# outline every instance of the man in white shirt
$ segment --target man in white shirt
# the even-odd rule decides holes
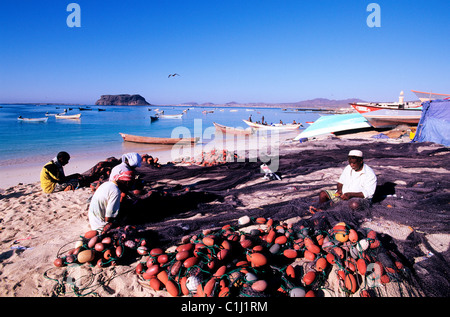
[[[91,229],[101,231],[106,226],[110,227],[112,223],[118,215],[120,207],[121,193],[126,191],[131,185],[134,179],[134,173],[131,171],[125,171],[116,176],[114,180],[106,182],[100,185],[93,195],[89,208],[88,216]]]
[[[336,191],[327,190],[320,192],[319,201],[321,204],[331,200],[333,202],[337,202],[341,200],[349,200],[349,206],[354,210],[358,209],[365,202],[369,202],[374,195],[377,183],[377,178],[374,172],[363,160],[363,153],[358,150],[351,150],[348,155],[348,159],[349,165],[347,165],[339,178]],[[357,199],[351,199],[353,198],[359,198]]]

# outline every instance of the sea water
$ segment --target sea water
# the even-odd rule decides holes
[[[0,108],[0,167],[13,166],[35,162],[41,165],[53,158],[60,151],[66,151],[73,155],[88,157],[103,154],[107,157],[112,156],[120,158],[122,154],[135,149],[122,139],[118,132],[143,136],[162,137],[200,137],[200,144],[214,139],[214,127],[213,122],[232,127],[249,128],[242,120],[247,120],[251,115],[252,121],[261,121],[262,116],[267,123],[277,123],[281,121],[285,123],[300,122],[307,127],[306,121],[314,121],[320,116],[319,112],[286,110],[277,108],[206,107],[176,106],[118,106],[44,105],[16,105],[2,104]],[[45,117],[46,113],[53,114],[62,113],[66,109],[68,115],[81,113],[80,120],[58,119],[51,115],[46,123],[32,122],[25,122],[17,120],[18,116],[26,118],[36,118]],[[184,113],[182,119],[160,119],[151,123],[150,117],[155,115],[157,110],[163,110],[165,114],[179,114]],[[151,153],[152,149],[160,149],[168,146],[141,145],[142,153]],[[92,110],[79,110],[80,107]],[[98,111],[99,107],[106,111]]]

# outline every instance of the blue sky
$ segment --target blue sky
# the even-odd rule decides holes
[[[432,91],[439,93],[450,93],[450,41],[450,6],[448,0],[388,0],[384,1],[346,0],[150,0],[143,1],[90,0],[0,0],[0,102],[64,102],[93,104],[103,94],[140,94],[153,104],[174,104],[186,102],[293,102],[321,97],[332,99],[358,98],[369,101],[395,101],[402,89],[407,100],[417,99],[410,90]],[[65,9],[71,1],[79,4],[81,11],[81,27],[68,28],[66,21],[69,14]],[[368,16],[367,7],[372,2],[379,4],[381,11],[381,27],[369,28],[366,22]],[[173,72],[181,76],[167,78]]]

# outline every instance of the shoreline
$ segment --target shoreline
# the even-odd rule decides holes
[[[232,138],[220,140],[217,143],[214,139],[195,145],[194,147],[182,148],[182,153],[175,153],[172,146],[157,145],[123,142],[121,146],[122,152],[115,150],[105,150],[101,152],[89,153],[85,153],[80,151],[74,152],[69,152],[71,160],[64,168],[66,175],[77,173],[84,173],[101,161],[103,161],[110,157],[117,157],[119,160],[124,153],[132,152],[136,152],[140,154],[146,154],[159,158],[159,163],[164,164],[183,156],[196,156],[200,155],[202,151],[209,151],[214,148],[219,150],[226,149],[230,151],[244,152],[249,151],[254,155],[268,149],[263,145],[279,147],[284,142],[295,137],[299,131],[276,134],[275,136],[280,138],[274,141],[264,135],[250,139],[249,143],[244,138]],[[49,157],[44,161],[29,161],[11,165],[0,166],[0,172],[3,177],[0,180],[0,191],[13,187],[20,184],[32,184],[40,181],[40,171],[45,164],[55,157],[57,153],[53,156]]]

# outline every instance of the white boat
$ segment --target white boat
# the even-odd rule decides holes
[[[266,125],[253,122],[247,120],[243,120],[246,124],[253,128],[257,129],[274,130],[296,130],[303,126],[302,123],[296,124],[278,124]]]
[[[18,118],[19,121],[26,122],[42,122],[44,123],[48,121],[48,117],[40,118],[24,118],[20,116]]]
[[[170,114],[168,115],[164,114],[160,114],[157,116],[161,119],[182,119],[183,114]]]
[[[350,103],[351,107],[359,113],[363,114],[364,113],[385,109],[400,110],[410,110],[421,111],[422,107],[420,102],[408,102],[404,103]]]
[[[225,126],[217,123],[215,122],[213,122],[214,125],[217,131],[219,131],[223,134],[234,135],[249,135],[253,134],[254,130],[253,128],[242,129],[238,128]]]
[[[401,110],[385,109],[374,111],[361,114],[369,122],[372,127],[377,128],[392,128],[403,124],[416,126],[420,120],[422,113],[421,111],[411,110]]]
[[[423,92],[419,91],[411,90],[420,100],[422,102],[433,100],[442,99],[450,99],[450,94],[443,94],[428,92]]]
[[[55,118],[60,119],[80,119],[81,115],[81,112],[80,114],[76,114],[72,115],[61,114],[55,115]]]
[[[323,116],[318,119],[296,137],[295,136],[294,140],[299,140],[303,138],[309,138],[331,133],[364,128],[370,128],[371,126],[366,119],[361,114],[357,113],[350,114],[343,114],[331,115]]]

